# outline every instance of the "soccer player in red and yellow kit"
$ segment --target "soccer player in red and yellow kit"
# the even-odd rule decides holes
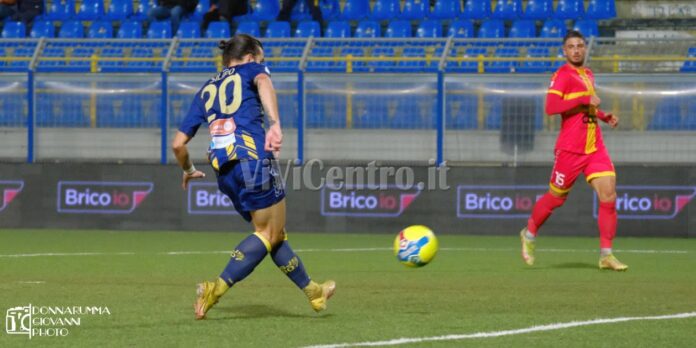
[[[584,174],[586,180],[597,194],[600,202],[598,221],[600,236],[600,253],[599,268],[625,272],[628,267],[612,255],[612,241],[615,235],[617,222],[615,181],[615,169],[602,139],[601,130],[597,123],[597,118],[615,128],[618,124],[618,117],[610,113],[606,113],[599,109],[601,101],[595,93],[593,72],[584,66],[586,43],[582,33],[572,30],[564,37],[563,50],[567,63],[558,69],[552,77],[546,100],[546,114],[551,115],[560,114],[562,118],[561,130],[555,146],[555,161],[549,185],[549,191],[536,202],[527,225],[520,233],[522,244],[522,256],[527,265],[533,265],[534,259],[535,238],[539,229],[555,209],[563,205],[569,192],[580,173]]]

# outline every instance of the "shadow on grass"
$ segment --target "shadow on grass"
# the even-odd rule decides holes
[[[597,265],[596,264],[577,262],[570,262],[568,263],[564,263],[552,265],[551,268],[566,269],[597,269]]]
[[[333,314],[315,314],[309,307],[306,313],[291,312],[275,307],[264,305],[243,305],[239,306],[221,307],[214,308],[220,313],[218,318],[208,318],[208,320],[224,320],[255,319],[276,317],[293,318],[323,318],[333,316]]]

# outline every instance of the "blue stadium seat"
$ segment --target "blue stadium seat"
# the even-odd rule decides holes
[[[308,0],[302,0],[296,2],[290,13],[290,20],[297,22],[300,21],[313,20],[309,9],[308,3],[307,5]],[[310,2],[315,0],[309,0]]]
[[[484,63],[484,68],[486,72],[495,73],[507,73],[514,72],[516,67],[517,63],[516,61],[494,61]],[[519,52],[517,48],[497,48],[494,54],[495,57],[506,58],[511,58],[519,56]]]
[[[556,46],[561,44],[562,38],[566,35],[567,29],[564,21],[551,19],[546,21],[543,26],[541,31],[540,38],[559,38],[558,42],[551,42],[540,44],[543,46]]]
[[[421,60],[413,61],[399,61],[396,66],[395,71],[408,72],[424,72],[426,67],[426,63],[425,58],[426,54],[425,52],[425,48],[419,47],[408,47],[403,50],[402,57],[417,58],[421,58]]]
[[[526,19],[537,19],[544,20],[552,17],[553,9],[552,4],[552,0],[528,0],[526,8],[521,18]]]
[[[522,0],[497,0],[496,6],[492,13],[491,18],[497,19],[512,20],[518,19],[522,14]]]
[[[405,0],[402,12],[401,11],[400,19],[415,20],[420,20],[429,17],[430,9],[429,0]]]
[[[384,100],[389,98],[388,96],[380,95],[371,95],[366,93],[354,95],[352,109],[353,117],[353,127],[358,129],[363,128],[384,128],[387,124],[390,113],[392,116],[396,114],[396,103],[392,100]]]
[[[341,49],[340,56],[345,57],[349,55],[353,57],[364,57],[364,51],[362,48],[354,47],[345,47]],[[365,72],[369,71],[367,64],[367,62],[363,61],[352,61],[351,66],[352,72]],[[347,62],[337,62],[337,67],[343,71],[347,71]]]
[[[388,20],[393,19],[399,17],[400,13],[400,5],[399,0],[376,0],[373,7],[371,16],[370,18],[374,20]]]
[[[29,64],[29,60],[24,60],[20,61],[14,61],[8,62],[6,66],[3,70],[8,71],[26,71]],[[26,47],[19,47],[14,50],[14,57],[19,57],[30,58],[33,56],[35,49]]]
[[[578,19],[584,17],[584,5],[583,0],[558,0],[556,10],[554,14],[554,18],[559,19]]]
[[[148,19],[148,15],[147,15],[149,10],[155,7],[155,0],[140,0],[138,4],[137,8],[134,9],[134,13],[130,16],[130,20],[136,20],[143,21]],[[200,7],[200,1],[198,5]]]
[[[292,72],[297,71],[299,63],[299,59],[302,55],[304,48],[302,47],[283,47],[282,51],[280,56],[286,58],[298,58],[298,60],[274,62],[273,67],[274,71],[283,72]]]
[[[142,38],[142,26],[140,22],[136,21],[127,21],[121,23],[121,27],[119,29],[117,33],[117,38],[121,39],[134,38],[138,38],[136,39]]]
[[[205,14],[209,11],[210,7],[210,0],[199,0],[196,7],[193,12],[190,16],[190,20],[196,21],[200,22]]]
[[[130,61],[125,64],[126,65],[122,68],[127,71],[142,72],[156,72],[161,70],[161,63],[152,61]],[[153,50],[149,48],[137,47],[139,48],[133,48],[131,52],[131,58],[153,58],[154,54]]]
[[[437,106],[436,99],[429,95],[424,93],[420,93],[404,98],[399,98],[393,101],[386,102],[387,124],[389,128],[400,129],[434,129],[435,121],[437,114]],[[392,111],[394,104],[396,104],[396,110]]]
[[[318,61],[309,59],[306,67],[308,72],[340,72],[345,71],[345,68],[338,65],[337,66],[335,61]],[[332,57],[334,56],[332,47],[316,47],[311,51],[310,57]]]
[[[200,23],[196,21],[184,21],[186,22],[181,22],[176,34],[176,36],[182,39],[187,39],[200,38]]]
[[[39,127],[88,127],[90,123],[87,101],[85,97],[74,95],[68,98],[60,91],[50,90],[37,93],[35,115],[36,113],[36,125]]]
[[[687,105],[686,113],[683,118],[682,123],[682,129],[689,130],[696,130],[696,101],[691,100]]]
[[[682,72],[688,72],[692,73],[696,72],[696,61],[691,60],[693,61],[685,61],[683,65],[680,70]],[[696,58],[696,47],[693,47],[689,48],[687,56],[690,58]]]
[[[368,0],[346,0],[344,6],[341,18],[345,20],[361,20],[367,18],[370,12],[370,6]]]
[[[79,61],[75,60],[71,60],[67,62],[66,67],[70,69],[70,71],[77,72],[87,72],[91,71],[91,62],[84,60]],[[91,47],[79,47],[74,49],[72,53],[72,57],[83,58],[88,58],[92,56],[95,52],[95,48]]]
[[[109,5],[108,10],[105,15],[105,18],[109,20],[117,20],[122,21],[133,15],[133,0],[112,0]]]
[[[579,20],[575,22],[573,29],[580,32],[587,38],[594,36],[596,37],[599,36],[599,32],[598,25],[596,21],[592,20],[584,19],[586,20]]]
[[[437,38],[442,37],[442,23],[437,20],[425,20],[420,23],[417,29],[416,33],[416,37],[423,38]]]
[[[24,22],[19,22],[9,21],[4,24],[2,32],[2,38],[24,38],[26,35],[26,28]]]
[[[647,127],[650,130],[676,130],[680,128],[682,122],[680,106],[675,98],[664,98],[658,102],[654,115]]]
[[[536,38],[536,29],[535,22],[531,20],[515,20],[512,24],[508,37],[511,38]],[[525,46],[529,44],[529,42],[521,41],[510,43],[510,45],[517,46]]]
[[[84,38],[84,27],[80,21],[74,21],[70,20],[72,21],[67,21],[63,22],[59,32],[59,38]]]
[[[501,38],[505,37],[505,31],[504,24],[502,20],[498,20],[492,19],[494,20],[488,20],[483,22],[483,23],[479,29],[477,37],[480,38]],[[486,43],[486,45],[493,45],[493,43]]]
[[[478,126],[478,98],[476,95],[462,94],[448,94],[446,98],[446,103],[445,107],[446,117],[445,125],[447,129],[476,129]]]
[[[412,30],[410,21],[402,20],[397,20],[389,23],[385,36],[385,37],[390,38],[408,38],[412,37]]]
[[[456,38],[474,38],[474,28],[472,20],[457,20],[451,22],[447,34],[448,37],[452,36]]]
[[[87,37],[90,38],[109,38],[107,39],[113,38],[113,28],[110,22],[104,21],[93,21],[89,27]]]
[[[474,61],[464,61],[458,66],[448,68],[448,71],[455,72],[470,73],[474,73],[478,72],[478,62]],[[465,50],[463,57],[474,58],[481,56],[485,56],[487,51],[485,48],[479,48],[469,48]]]
[[[586,13],[585,14],[585,18],[592,19],[610,19],[616,17],[615,0],[589,0]]]
[[[350,24],[346,21],[331,21],[327,26],[324,36],[328,38],[350,38],[351,36]]]
[[[522,61],[517,68],[516,71],[520,73],[542,73],[551,71],[551,61]],[[536,47],[532,48],[527,48],[527,57],[532,58],[545,58],[550,56],[549,49],[544,47]]]
[[[281,21],[278,21],[269,23],[266,32],[266,38],[286,38],[290,37],[291,28],[289,22]]]
[[[172,29],[170,21],[158,21],[150,23],[147,33],[147,39],[167,39],[172,37]]]
[[[247,34],[256,37],[260,37],[260,27],[258,22],[254,21],[245,21],[239,23],[236,32],[236,34]]]
[[[65,58],[65,50],[62,48],[53,48],[45,48],[41,54],[38,62],[37,71],[41,72],[46,71],[56,71],[61,68],[66,66],[66,60],[46,60],[42,58]]]
[[[368,62],[368,66],[371,67],[374,72],[390,72],[394,70],[393,68],[397,63],[393,60],[385,60],[383,61],[374,61]],[[371,57],[394,57],[395,55],[394,49],[390,47],[377,47],[372,50]]]
[[[491,2],[486,0],[487,1],[471,0],[467,0],[462,10],[461,15],[459,15],[459,18],[470,19],[485,19],[491,16]]]
[[[251,14],[247,16],[249,20],[268,21],[275,20],[279,13],[280,9],[280,5],[279,0],[257,0],[254,6],[253,6]]]
[[[82,20],[95,20],[100,19],[104,17],[104,4],[102,0],[82,0],[81,4],[75,18]]]
[[[461,9],[461,5],[459,0],[437,0],[429,17],[433,19],[453,19],[458,17],[462,13]]]
[[[173,61],[176,65],[176,71],[197,72],[204,72],[211,73],[216,71],[216,67],[214,61],[190,61]],[[198,47],[193,48],[189,57],[192,58],[209,58],[213,57],[211,48]],[[173,64],[172,68],[173,72],[175,70],[175,66]],[[181,57],[181,55],[177,55],[177,56]]]
[[[359,22],[355,32],[355,38],[376,38],[381,37],[381,27],[379,23],[375,21],[368,20]]]
[[[341,15],[340,10],[340,5],[338,0],[319,0],[319,4],[322,15],[323,20],[335,20],[339,19]]]
[[[431,61],[426,70],[433,72],[438,70],[439,61],[444,51],[444,47],[439,47],[435,49],[435,50]],[[448,71],[451,69],[455,69],[459,67],[459,63],[455,61],[447,60],[445,62],[445,70]],[[457,57],[457,53],[456,49],[452,48],[449,53],[448,57]]]
[[[42,19],[49,20],[69,20],[75,16],[76,5],[74,0],[55,0],[50,3],[46,8],[46,13]]]
[[[499,100],[495,100],[487,103],[488,107],[484,124],[484,128],[490,130],[492,129],[497,130],[501,128],[502,118],[502,102]]]
[[[311,103],[306,104],[306,126],[310,128],[346,128],[345,105],[346,96],[341,95],[321,94],[313,97]],[[338,109],[344,112],[337,112]],[[292,98],[296,100],[296,96]]]
[[[30,38],[38,38],[42,37],[51,38],[55,37],[55,29],[51,21],[35,21],[30,32]]]
[[[227,39],[231,37],[230,28],[229,23],[225,21],[215,21],[211,22],[205,32],[205,38],[216,38]]]
[[[306,21],[298,24],[295,33],[295,37],[311,37],[309,36],[317,37],[321,37],[321,28],[319,23],[315,21]]]
[[[109,61],[100,59],[98,64],[100,71],[105,72],[120,72],[121,68],[124,64],[124,61]],[[101,51],[100,57],[109,58],[120,58],[124,57],[124,53],[122,48],[106,48]]]

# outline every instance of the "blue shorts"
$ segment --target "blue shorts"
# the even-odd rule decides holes
[[[230,198],[235,208],[246,221],[251,222],[251,212],[269,207],[281,201],[285,196],[284,187],[277,162],[269,159],[261,160],[248,160],[234,161],[224,166],[218,174],[218,186],[220,190]]]

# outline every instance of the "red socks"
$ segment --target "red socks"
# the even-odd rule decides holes
[[[610,202],[599,202],[598,223],[600,234],[600,248],[612,248],[612,242],[616,233],[617,223],[617,214],[615,201]]]
[[[536,202],[531,215],[528,221],[527,229],[534,235],[536,236],[538,230],[552,213],[553,210],[563,205],[568,195],[561,197],[557,197],[547,192]]]

